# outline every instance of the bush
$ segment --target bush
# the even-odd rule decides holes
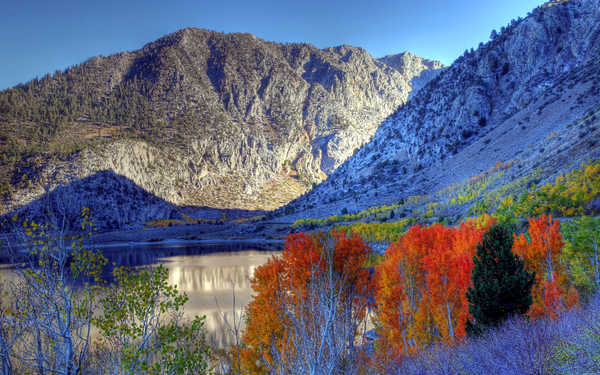
[[[459,374],[466,375],[495,374],[596,374],[600,372],[600,297],[598,295],[583,309],[575,309],[562,314],[557,321],[541,319],[531,323],[523,318],[509,318],[502,326],[488,331],[480,337],[469,340],[463,344],[453,347],[438,345],[405,360],[396,367],[394,373],[410,375],[436,375]]]

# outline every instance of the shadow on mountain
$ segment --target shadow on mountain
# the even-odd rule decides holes
[[[415,76],[410,80],[410,84],[413,89],[409,94],[409,98],[412,99],[417,93],[421,89],[431,82],[434,81],[435,84],[435,78],[446,68],[439,68],[435,69],[431,68],[427,70],[424,70],[419,74]]]
[[[219,220],[224,216],[228,219],[233,219],[253,216],[263,214],[265,211],[253,211],[237,209],[224,210],[206,207],[188,206],[181,207],[164,200],[145,190],[126,177],[115,173],[111,170],[106,170],[55,188],[28,204],[14,210],[3,216],[1,232],[12,232],[14,223],[12,217],[16,215],[23,219],[33,220],[38,223],[53,222],[61,226],[65,224],[67,232],[80,231],[82,219],[81,215],[84,207],[89,208],[91,219],[99,232],[142,228],[149,221],[160,219],[183,220],[200,219]]]

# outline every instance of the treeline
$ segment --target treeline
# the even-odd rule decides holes
[[[48,158],[56,157],[64,158],[87,147],[103,141],[102,128],[111,129],[103,132],[112,138],[129,137],[141,137],[143,131],[148,131],[148,136],[152,138],[153,132],[161,129],[162,121],[150,104],[149,88],[146,83],[135,78],[124,81],[113,89],[104,89],[106,83],[100,84],[95,76],[96,72],[82,64],[63,72],[57,71],[53,76],[47,75],[42,78],[0,92],[0,179],[0,198],[11,194],[14,187],[26,187],[35,181],[36,163],[46,163]],[[160,139],[159,134],[155,134],[153,139]]]
[[[305,218],[296,220],[291,227],[295,229],[298,228],[307,227],[312,229],[338,223],[347,222],[373,217],[378,218],[380,215],[385,214],[389,215],[390,212],[402,206],[400,203],[388,206],[386,205],[369,207],[369,208],[353,214],[350,214],[346,208],[342,209],[342,213],[338,215],[333,215],[323,219],[319,219]]]
[[[366,223],[360,222],[354,223],[347,225],[338,225],[333,228],[345,231],[355,233],[365,240],[371,242],[391,242],[396,241],[398,237],[406,233],[409,227],[415,223],[414,218],[407,218],[396,221],[379,223],[381,222],[370,222]]]
[[[405,227],[404,233],[410,225],[417,223],[428,223],[434,220],[446,224],[457,224],[465,219],[450,215],[458,205],[462,205],[468,216],[494,215],[500,222],[515,225],[525,218],[551,213],[556,217],[578,217],[584,215],[594,215],[600,213],[600,160],[589,160],[581,163],[579,167],[556,177],[554,181],[538,186],[542,172],[538,169],[527,175],[505,184],[494,186],[512,164],[508,163],[498,163],[488,171],[473,177],[461,184],[453,185],[432,195],[409,197],[393,205],[375,206],[356,213],[344,213],[321,219],[305,218],[296,220],[291,228],[308,230],[331,226],[352,229],[369,241],[393,242],[399,229]]]
[[[94,76],[95,72],[91,70],[83,63],[64,72],[58,71],[52,76],[48,75],[0,92],[0,118],[4,122],[32,122],[39,124],[32,135],[45,136],[50,135],[60,127],[76,121],[82,119],[109,124],[129,124],[140,127],[146,122],[157,121],[153,118],[149,102],[150,98],[148,83],[135,76],[120,83],[113,89],[103,89],[107,83],[101,85]]]
[[[548,183],[538,188],[534,185],[528,191],[524,192],[517,197],[513,196],[506,197],[497,208],[498,214],[505,218],[523,217],[551,213],[563,217],[569,217],[595,213],[600,210],[600,202],[598,202],[600,195],[600,160],[593,161],[582,162],[580,167],[557,177],[553,183]]]
[[[239,345],[230,350],[233,373],[333,373],[324,370],[328,364],[335,364],[336,373],[388,372],[440,345],[464,346],[520,313],[531,322],[556,320],[587,301],[600,289],[598,264],[597,235],[600,230],[600,219],[582,218],[562,225],[550,215],[529,218],[527,233],[516,234],[510,225],[498,224],[497,219],[488,215],[462,223],[459,227],[449,227],[439,224],[412,227],[389,246],[382,261],[370,270],[365,265],[372,260],[372,250],[358,235],[334,230],[329,233],[291,234],[287,239],[283,253],[257,269],[252,280],[255,297],[248,307],[247,328]],[[489,261],[508,276],[499,278],[510,284],[519,273],[522,278],[520,292],[512,285],[489,286],[499,281],[495,276],[481,282],[481,267],[491,267]],[[522,292],[524,306],[510,310],[497,293],[508,302]],[[484,262],[485,247],[506,247],[504,255],[493,255]],[[477,308],[476,289],[488,297],[485,308]],[[490,232],[499,228],[508,233],[492,241]],[[368,315],[376,330],[364,336]],[[494,317],[483,318],[480,311],[493,311]],[[554,343],[557,353],[563,349],[560,339]],[[476,263],[481,262],[478,277],[473,277]],[[373,346],[369,344],[365,337],[373,339]]]

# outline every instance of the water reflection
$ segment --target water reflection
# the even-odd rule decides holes
[[[249,303],[252,292],[249,281],[257,266],[265,263],[274,252],[256,251],[240,251],[236,252],[217,253],[201,255],[165,257],[159,260],[169,271],[169,283],[176,286],[187,293],[189,300],[185,306],[185,312],[187,316],[206,315],[206,328],[217,346],[224,347],[234,342],[230,330],[234,322],[234,313],[236,321],[240,321],[245,306]]]

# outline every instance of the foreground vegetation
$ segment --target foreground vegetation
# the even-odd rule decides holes
[[[493,171],[473,179],[466,185],[456,186],[438,194],[446,203],[427,203],[421,216],[391,221],[397,212],[431,197],[414,197],[396,205],[376,207],[354,214],[344,213],[324,219],[301,219],[293,227],[311,229],[336,225],[328,235],[317,231],[311,236],[297,234],[289,237],[283,254],[258,269],[252,282],[256,296],[248,308],[248,328],[239,347],[231,349],[237,373],[331,373],[321,361],[338,364],[338,373],[376,372],[391,373],[484,373],[481,369],[493,373],[591,373],[599,361],[594,351],[600,338],[594,324],[600,314],[593,308],[600,283],[600,259],[598,249],[600,219],[588,215],[596,213],[600,189],[600,162],[588,161],[578,169],[557,177],[554,182],[537,187],[534,176],[526,176],[509,186],[503,185],[487,190],[506,166],[499,164]],[[514,263],[503,261],[500,272],[512,269],[505,277],[484,277],[491,272],[490,260],[484,262],[485,236],[499,225],[507,234],[494,241]],[[479,214],[454,226],[426,223],[449,205],[471,203],[470,214]],[[526,339],[549,341],[527,351],[522,348],[514,363],[500,364],[499,357],[510,363],[510,357],[500,357],[511,351],[510,334],[515,334],[514,348],[532,344]],[[336,258],[365,261],[359,270],[374,266],[368,276],[336,263]],[[383,257],[374,256],[365,239],[371,242],[390,242]],[[505,302],[498,298],[498,280],[513,280]],[[485,345],[502,345],[488,351],[489,363],[480,364]],[[376,332],[366,332],[365,317],[369,313]],[[594,315],[584,320],[579,312],[583,305]],[[349,311],[354,315],[353,324],[347,323]],[[523,272],[519,283],[512,272]],[[521,303],[514,299],[515,293],[522,294]],[[322,354],[315,357],[306,356],[306,352]],[[372,218],[385,221],[361,222]],[[473,358],[463,355],[473,350]],[[348,351],[335,350],[344,347],[353,349]],[[312,316],[304,311],[319,311]]]
[[[465,375],[492,374],[596,374],[600,372],[600,297],[596,296],[583,309],[573,309],[563,313],[556,319],[539,319],[533,322],[520,318],[509,319],[500,327],[488,331],[481,337],[469,340],[455,346],[435,345],[420,353],[404,360],[392,369],[390,373],[413,375],[444,375],[448,374]]]
[[[82,236],[74,237],[67,234],[64,219],[43,225],[26,222],[20,232],[27,246],[26,251],[10,247],[11,243],[4,243],[15,264],[15,277],[7,278],[0,283],[0,361],[3,375],[20,374],[196,374],[208,372],[210,364],[210,349],[205,335],[203,318],[184,319],[183,307],[188,297],[169,284],[167,270],[160,266],[156,268],[136,270],[119,267],[114,269],[112,283],[108,284],[102,277],[102,272],[108,261],[100,252],[86,249],[82,246]],[[90,234],[93,227],[84,210],[82,229]]]
[[[600,336],[598,298],[600,286],[600,219],[590,215],[598,198],[600,163],[590,162],[550,184],[524,192],[516,199],[501,198],[492,215],[485,213],[452,226],[436,223],[425,225],[412,217],[385,223],[346,223],[329,231],[289,234],[281,256],[274,257],[255,271],[251,283],[255,296],[247,308],[244,329],[238,322],[233,324],[234,346],[216,349],[207,343],[202,318],[184,319],[183,310],[187,297],[169,284],[165,268],[140,269],[114,268],[110,284],[101,276],[107,261],[100,252],[83,248],[82,237],[69,234],[62,221],[51,218],[44,226],[25,221],[19,232],[28,250],[10,249],[19,277],[2,281],[0,309],[0,358],[3,374],[37,373],[80,374],[189,374],[218,372],[230,374],[296,374],[423,373],[433,374],[530,373],[561,374],[598,372]],[[383,255],[374,254],[369,242],[390,242]],[[82,231],[90,235],[92,227],[84,210]],[[372,210],[376,215],[395,210]],[[560,221],[553,215],[572,216]]]
[[[283,253],[257,269],[252,284],[256,296],[248,308],[248,326],[240,346],[232,349],[231,356],[240,359],[235,364],[238,373],[316,373],[297,369],[323,369],[326,363],[345,373],[359,371],[390,372],[447,347],[468,347],[482,342],[478,335],[491,338],[487,332],[509,319],[522,330],[527,330],[527,324],[514,322],[532,322],[533,326],[550,326],[587,303],[598,290],[596,266],[598,255],[590,245],[600,229],[600,220],[583,218],[576,223],[588,222],[587,226],[570,223],[561,232],[560,222],[548,214],[529,219],[527,232],[518,235],[510,232],[510,226],[498,225],[496,217],[486,216],[464,222],[458,227],[447,227],[440,224],[412,227],[388,247],[382,260],[370,273],[365,266],[371,259],[371,248],[357,235],[335,230],[328,234],[318,233],[311,236],[300,233],[289,236]],[[502,246],[510,259],[519,259],[513,267],[502,261],[498,272],[507,272],[507,278],[495,275],[487,282],[485,274],[491,272],[489,260],[483,261],[486,246]],[[503,280],[516,283],[515,272],[523,272],[524,279],[500,292],[488,283]],[[368,312],[376,333],[372,350],[364,339]],[[494,240],[484,240],[496,228],[504,228],[504,234]],[[558,350],[568,344],[555,341]],[[505,296],[505,302],[495,299],[494,295]],[[511,317],[522,313],[521,320]],[[524,293],[520,303],[517,293]],[[473,269],[479,263],[477,276]],[[559,361],[556,366],[568,366]],[[513,311],[506,307],[515,304]]]
[[[424,373],[433,374],[520,373],[597,373],[597,350],[600,343],[598,295],[599,282],[597,242],[600,220],[586,217],[566,223],[563,227],[550,214],[530,219],[527,233],[509,235],[500,241],[521,260],[522,269],[535,277],[526,292],[530,297],[520,318],[508,314],[479,333],[469,336],[467,325],[484,321],[474,310],[475,301],[466,291],[480,284],[473,275],[488,233],[497,226],[497,219],[487,215],[450,228],[439,224],[412,227],[389,246],[383,258],[374,261],[371,246],[356,234],[339,231],[289,235],[283,253],[257,269],[251,282],[256,296],[247,308],[246,328],[238,331],[234,346],[221,350],[209,347],[201,318],[184,320],[183,309],[187,297],[167,282],[167,272],[163,267],[133,270],[120,267],[113,270],[111,285],[100,277],[107,260],[98,252],[84,249],[80,239],[55,232],[52,226],[27,223],[22,233],[29,241],[30,252],[18,262],[18,278],[4,280],[1,285],[3,296],[0,308],[0,357],[4,374],[47,373],[72,374],[185,374],[209,373],[254,374],[272,373],[287,374]],[[91,225],[84,214],[85,227]],[[371,321],[376,330],[368,330]]]

